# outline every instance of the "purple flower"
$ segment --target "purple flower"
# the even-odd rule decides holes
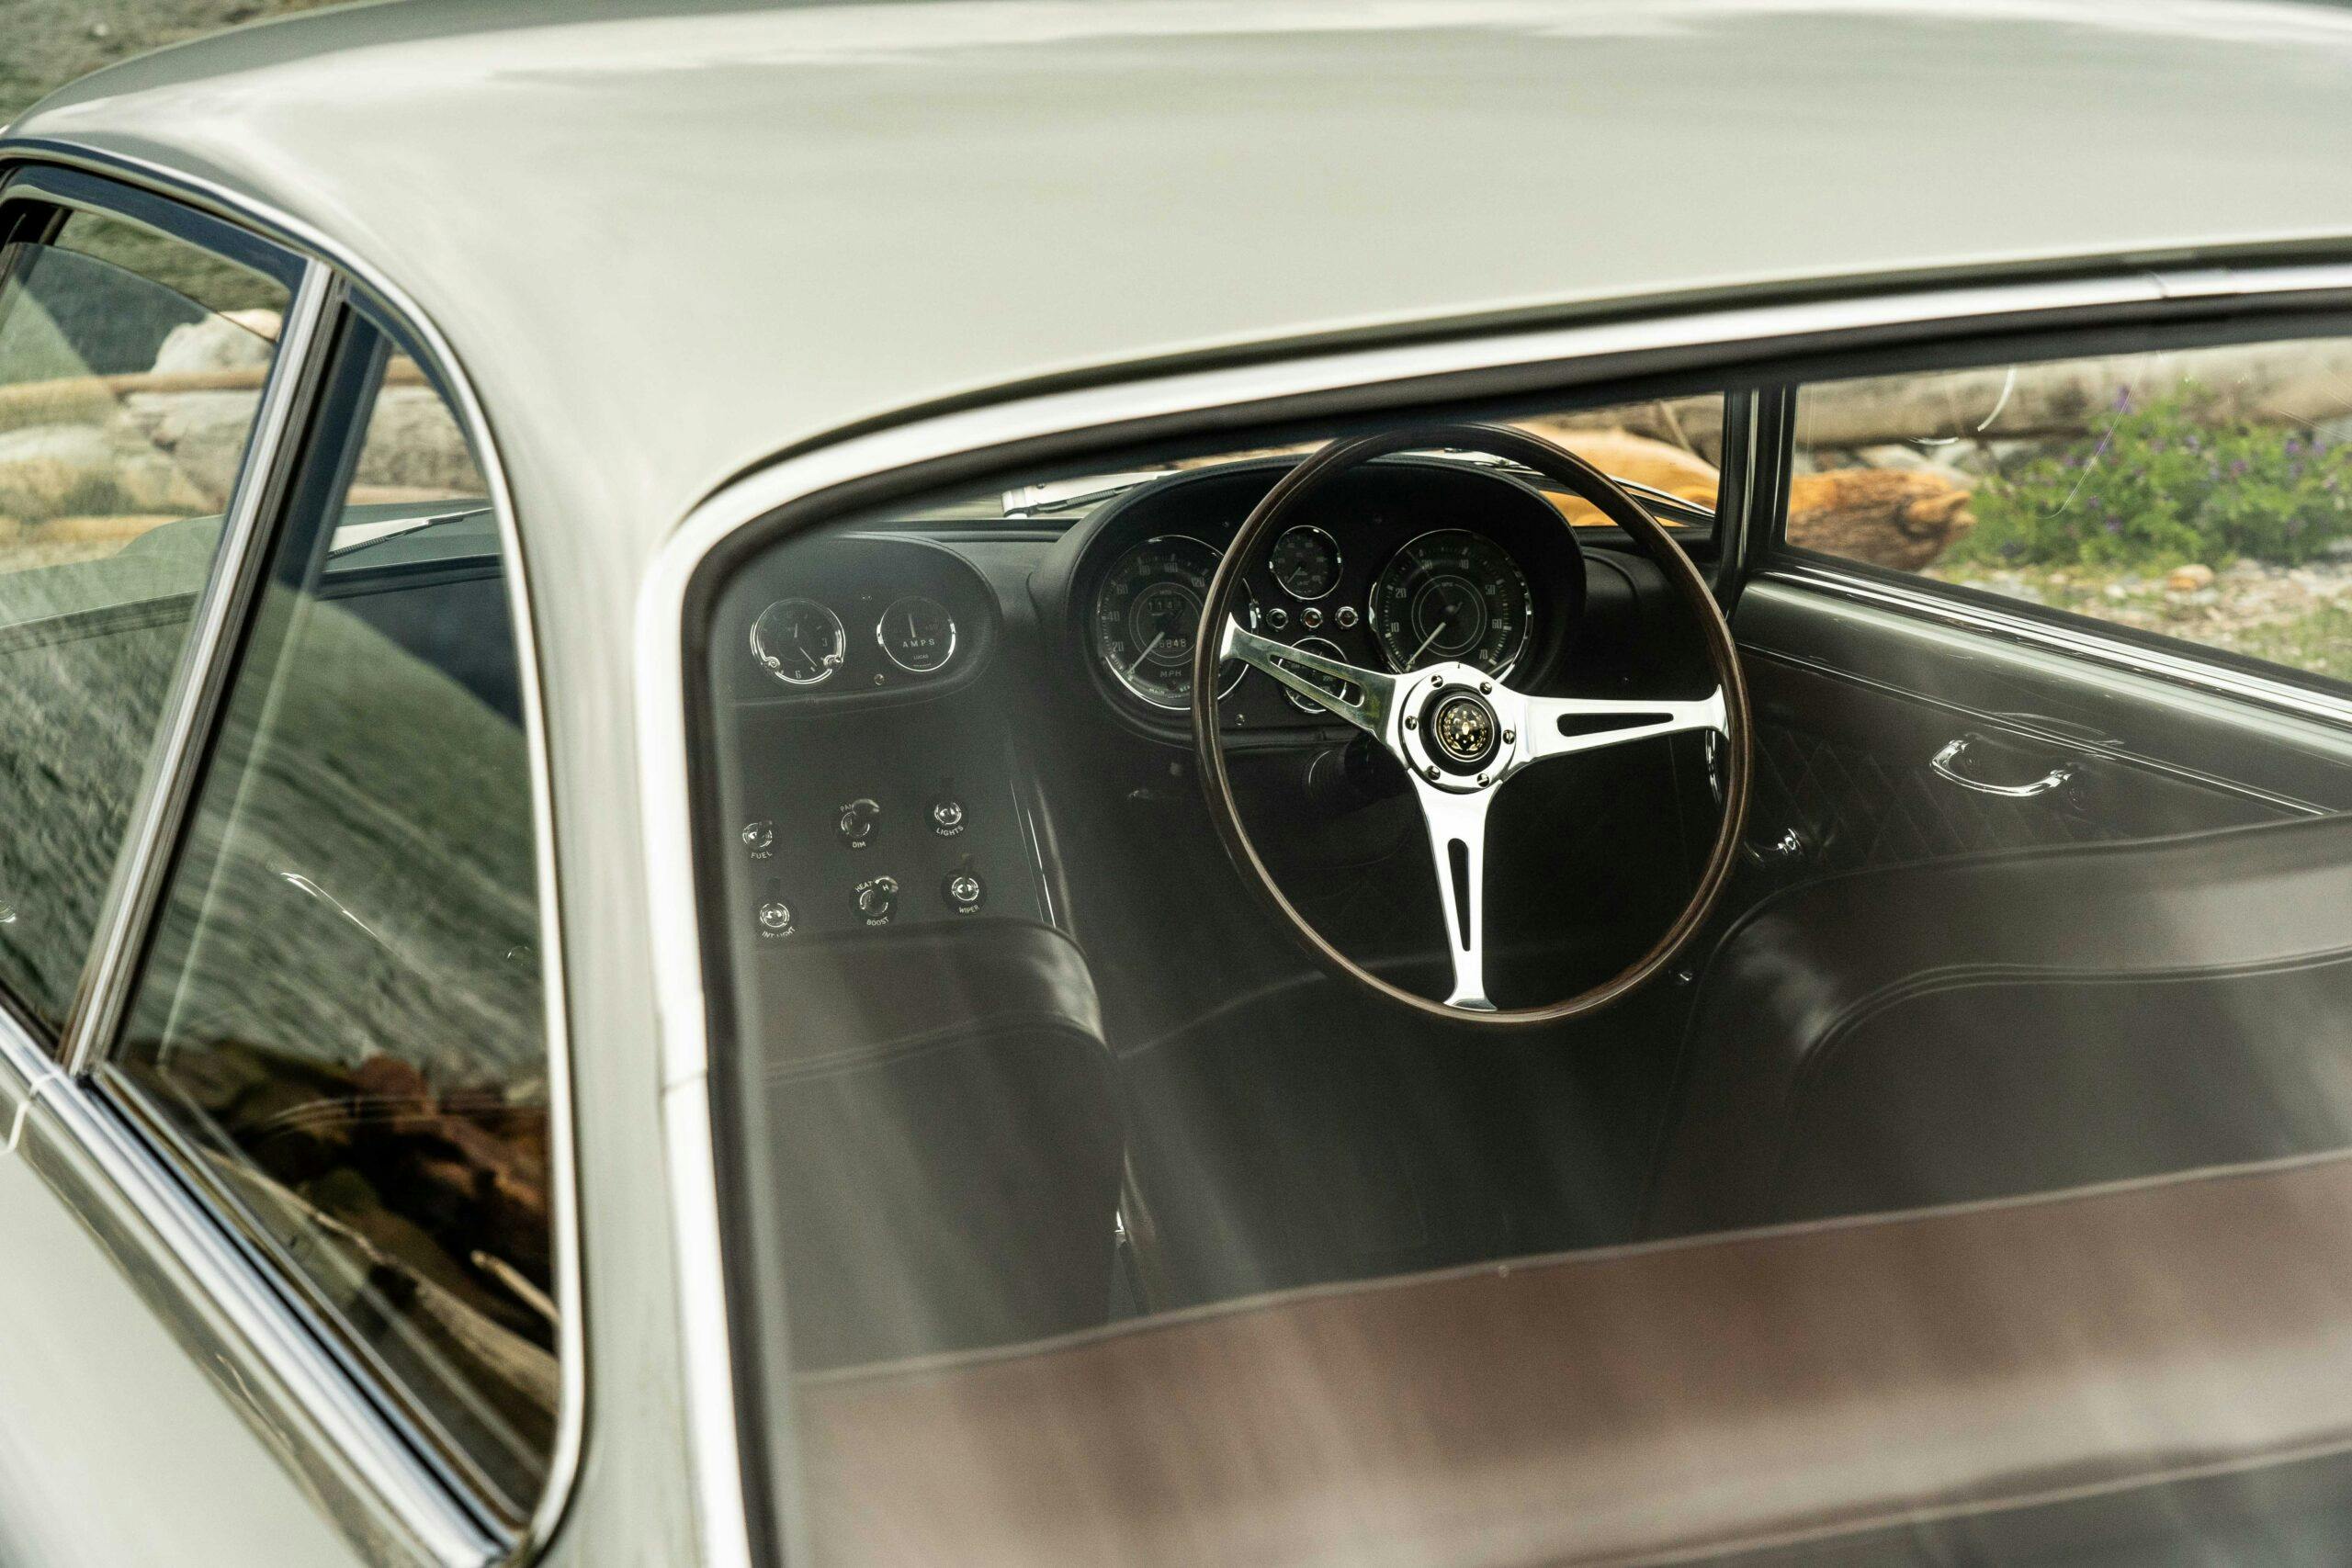
[[[2105,532],[2111,536],[2119,536],[2122,530],[2122,526],[2120,520],[2110,517],[2104,525]]]
[[[2230,471],[2233,477],[2243,477],[2249,472],[2250,465],[2245,459],[2241,458],[2233,461],[2230,467]]]
[[[2120,386],[2110,405],[2113,412],[2119,413],[2128,412],[2132,405],[2132,393],[2128,386]]]
[[[2283,449],[2284,455],[2292,457],[2297,456],[2303,450],[2303,444],[2299,437],[2290,435],[2285,442]]]
[[[2202,446],[2201,439],[2194,433],[2186,436],[2184,444],[2187,450],[2192,453],[2202,452]]]

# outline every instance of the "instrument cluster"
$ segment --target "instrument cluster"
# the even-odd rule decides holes
[[[1313,519],[1289,526],[1245,572],[1238,615],[1250,630],[1351,663],[1398,673],[1440,661],[1467,662],[1502,678],[1550,660],[1573,631],[1585,591],[1581,553],[1552,506],[1537,491],[1503,474],[1437,459],[1392,459],[1368,466],[1326,495]],[[1148,729],[1182,725],[1193,705],[1193,652],[1204,600],[1227,543],[1287,465],[1250,463],[1177,476],[1124,495],[1081,526],[1083,557],[1069,586],[1085,651],[1113,705]],[[1231,728],[1267,730],[1329,728],[1327,712],[1259,672],[1229,660],[1219,671],[1220,712]]]
[[[737,700],[820,705],[935,694],[977,675],[997,637],[998,600],[987,582],[956,555],[926,541],[847,536],[808,542],[787,553],[792,570],[748,586],[720,612],[717,634],[741,650],[728,660]]]

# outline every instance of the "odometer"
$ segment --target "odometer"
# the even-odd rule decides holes
[[[1133,547],[1111,564],[1096,591],[1091,615],[1094,649],[1113,676],[1135,696],[1157,707],[1177,712],[1192,705],[1193,650],[1204,604],[1219,557],[1210,546],[1190,536],[1163,535]],[[1219,695],[1229,694],[1247,669],[1236,660],[1220,666]]]
[[[1392,671],[1401,672],[1445,661],[1467,663],[1495,676],[1506,673],[1524,655],[1531,630],[1532,595],[1525,577],[1501,547],[1483,536],[1451,528],[1422,535],[1408,542],[1383,569],[1373,588],[1369,611],[1374,634]]]

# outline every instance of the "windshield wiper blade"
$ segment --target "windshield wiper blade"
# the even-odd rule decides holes
[[[489,514],[492,510],[488,504],[392,522],[359,539],[330,548],[327,558],[334,559],[352,552],[440,525]],[[356,529],[375,528],[376,525],[358,524],[344,525]]]

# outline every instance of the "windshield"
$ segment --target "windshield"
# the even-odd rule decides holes
[[[686,627],[697,885],[730,1308],[755,1482],[809,1562],[1709,1562],[1736,1547],[1876,1533],[1847,1561],[2075,1561],[2007,1522],[2096,1483],[2126,1509],[2114,1562],[2270,1560],[2176,1482],[2185,1455],[2236,1471],[2341,1445],[2352,1129],[2343,1023],[2352,1001],[2352,743],[2325,705],[2239,701],[2233,682],[2328,680],[2343,641],[2346,376],[2336,345],[1882,375],[1782,389],[1802,436],[1791,472],[1717,475],[1696,421],[1669,441],[1650,402],[1476,430],[1351,420],[1310,457],[1271,439],[1128,452],[1093,473],[1008,470],[965,494],[750,526]],[[1805,568],[1751,576],[1726,624],[1693,533],[1591,527],[1577,464],[1527,432],[1702,506],[1721,482],[1789,498],[1750,541]],[[2126,660],[2154,640],[2195,686]]]
[[[1526,419],[1518,426],[1558,442],[1607,474],[1645,503],[1670,527],[1711,527],[1718,491],[1723,410],[1721,398],[1709,396],[1618,405],[1604,410]],[[1210,457],[1141,463],[1130,468],[1034,482],[938,503],[917,513],[926,521],[1069,520],[1134,488],[1178,472],[1251,457],[1304,457],[1318,444],[1306,443],[1218,454]],[[1517,464],[1467,447],[1430,454],[1454,461],[1503,468],[1560,497],[1572,523],[1580,526],[1609,527],[1597,512],[1544,476]]]

